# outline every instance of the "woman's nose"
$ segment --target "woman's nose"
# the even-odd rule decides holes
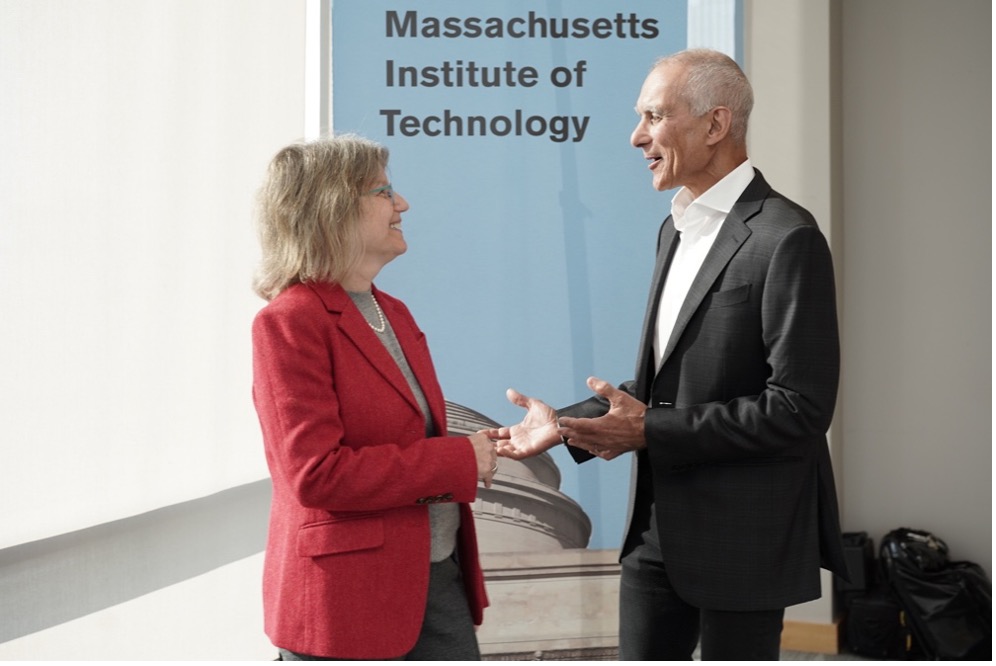
[[[409,210],[410,206],[406,198],[402,195],[396,191],[394,193],[394,202],[395,208],[401,211]]]

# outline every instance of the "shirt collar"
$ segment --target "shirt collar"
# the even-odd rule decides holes
[[[672,198],[672,215],[676,230],[680,232],[694,231],[702,231],[702,227],[711,219],[724,219],[755,176],[750,160],[747,159],[696,199],[692,199],[692,194],[686,187],[682,187]]]

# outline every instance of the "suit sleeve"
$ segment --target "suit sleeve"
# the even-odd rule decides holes
[[[435,437],[430,440],[416,433],[424,433],[424,419],[414,410],[391,409],[371,391],[369,410],[383,410],[366,416],[366,421],[383,424],[362,433],[351,433],[352,446],[344,443],[346,435],[335,373],[349,369],[334,359],[325,323],[295,311],[264,309],[253,323],[253,396],[262,428],[268,464],[275,482],[288,484],[302,506],[333,511],[367,511],[414,505],[420,498],[446,495],[446,501],[471,502],[476,497],[477,469],[473,449],[466,437]]]
[[[811,445],[814,440],[822,441],[831,421],[837,393],[839,366],[839,353],[832,259],[825,238],[815,225],[801,225],[786,233],[773,249],[766,272],[760,306],[761,346],[768,377],[756,391],[714,402],[648,410],[645,421],[649,453],[655,469],[709,463],[734,461],[755,457],[799,455],[797,447]],[[743,353],[744,348],[736,340],[736,331],[727,332],[728,349],[715,349],[715,355]],[[721,364],[710,369],[721,372]]]

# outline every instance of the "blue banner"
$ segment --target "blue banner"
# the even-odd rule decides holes
[[[584,380],[591,374],[615,383],[631,378],[654,258],[656,231],[669,210],[670,195],[654,192],[643,154],[628,143],[637,118],[633,108],[642,82],[656,57],[686,48],[689,6],[685,0],[567,1],[335,0],[332,5],[332,125],[335,132],[355,132],[384,143],[391,151],[389,178],[411,204],[401,223],[410,249],[381,272],[376,285],[405,301],[427,335],[446,398],[504,423],[517,422],[523,414],[503,398],[509,386],[559,407],[590,396]],[[580,503],[593,521],[592,548],[618,548],[628,497],[630,457],[576,466],[560,446],[552,452],[563,476],[563,491]]]

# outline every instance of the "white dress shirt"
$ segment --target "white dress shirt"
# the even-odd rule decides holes
[[[731,209],[755,176],[749,158],[696,199],[692,200],[692,194],[683,186],[672,199],[672,217],[680,239],[663,286],[655,329],[654,344],[655,366],[659,367],[665,350],[674,328],[678,314],[691,286]]]

